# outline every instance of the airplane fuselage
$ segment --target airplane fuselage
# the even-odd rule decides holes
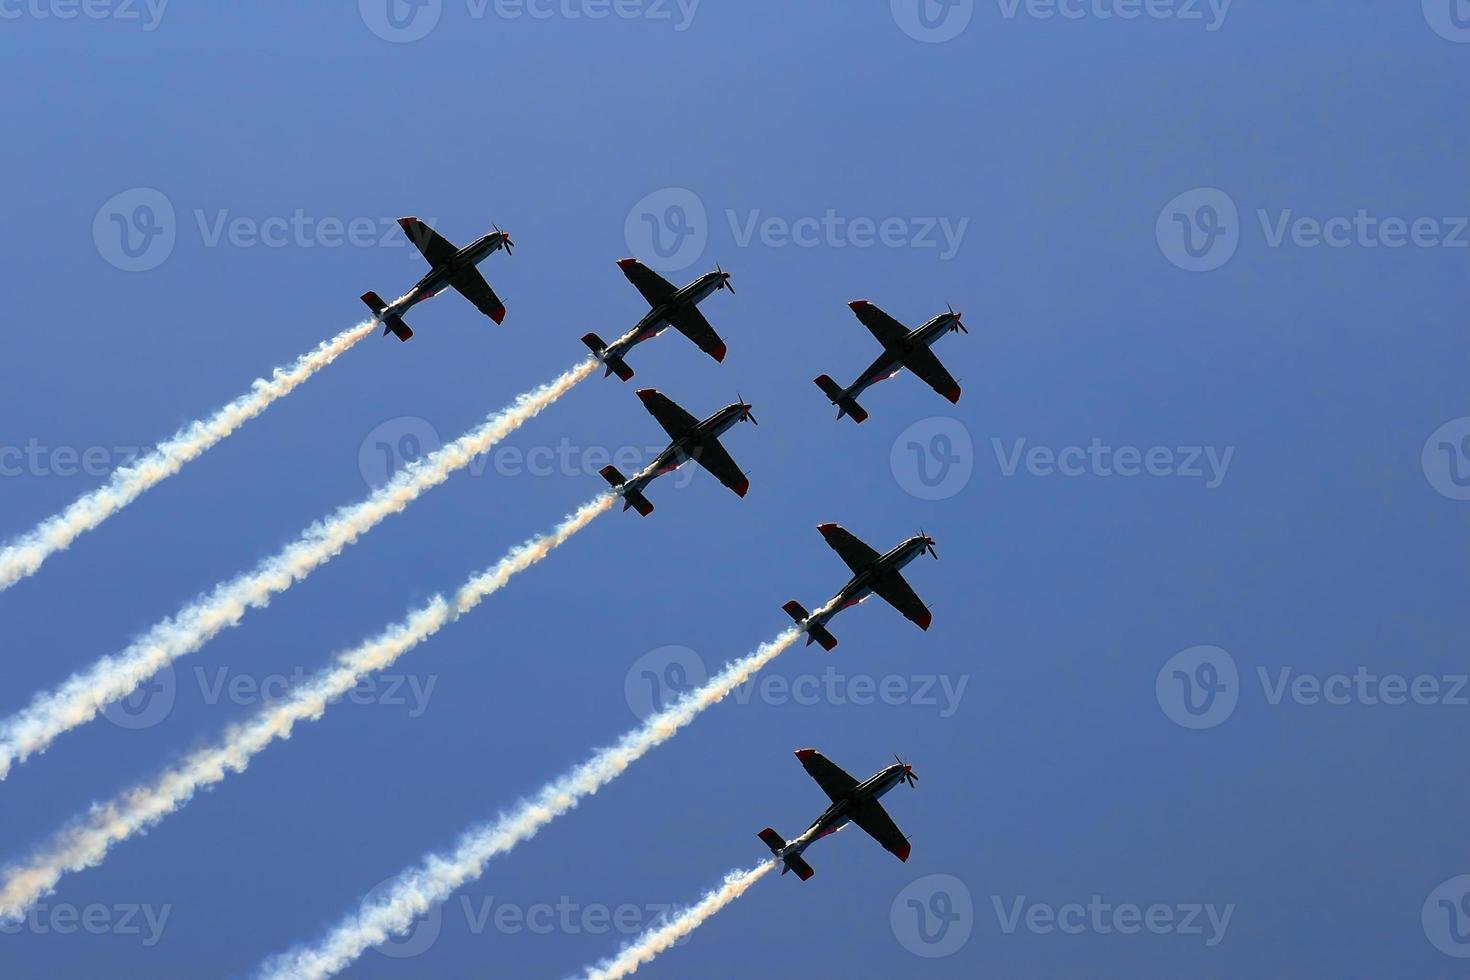
[[[705,274],[678,290],[665,302],[652,307],[648,313],[626,334],[608,346],[606,356],[620,358],[638,344],[658,336],[670,326],[671,316],[679,310],[696,306],[719,289],[724,278],[718,271]]]
[[[782,859],[800,854],[815,841],[840,830],[850,822],[855,808],[866,802],[879,799],[902,781],[909,768],[901,763],[887,767],[858,785],[846,796],[831,803],[806,831],[780,851],[778,856]]]
[[[843,392],[843,396],[855,398],[873,385],[898,373],[903,368],[903,355],[909,351],[932,346],[943,335],[956,329],[959,318],[955,313],[946,312],[937,316],[911,331],[897,347],[887,349]]]
[[[645,468],[626,482],[619,492],[640,493],[658,477],[674,471],[686,462],[694,458],[708,440],[716,440],[741,420],[748,407],[738,402],[722,408],[680,435]]]
[[[492,232],[461,248],[447,261],[431,268],[410,290],[384,310],[382,316],[403,316],[407,311],[421,302],[434,296],[448,286],[455,275],[466,268],[477,266],[483,259],[504,246],[506,237],[504,232]]]
[[[875,581],[887,574],[900,571],[917,557],[925,552],[928,542],[924,536],[917,535],[902,542],[867,568],[853,575],[837,594],[821,608],[825,611],[811,617],[807,622],[816,628],[823,626],[839,612],[861,602],[873,594]]]

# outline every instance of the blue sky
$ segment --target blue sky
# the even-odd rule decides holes
[[[767,671],[791,686],[757,687],[719,707],[453,898],[417,956],[366,955],[351,976],[564,975],[615,950],[629,936],[594,927],[621,905],[629,929],[761,858],[760,827],[796,834],[824,802],[790,753],[811,744],[861,777],[901,754],[921,781],[886,798],[914,851],[903,865],[852,829],[811,849],[812,881],[768,880],[647,970],[651,976],[1449,976],[1470,949],[1464,780],[1453,775],[1466,709],[1463,613],[1470,446],[1466,396],[1464,114],[1470,11],[1445,3],[1158,4],[1127,20],[1128,3],[1010,4],[913,5],[629,2],[602,19],[591,0],[482,7],[453,0],[392,22],[379,4],[99,5],[70,20],[60,0],[0,7],[9,114],[6,356],[0,369],[1,534],[21,533],[99,483],[66,450],[120,459],[242,392],[250,380],[363,317],[359,293],[406,290],[424,268],[391,221],[415,213],[461,244],[499,223],[519,246],[482,267],[510,309],[500,329],[449,295],[413,311],[411,344],[374,338],[0,598],[5,715],[369,490],[379,440],[450,438],[583,356],[582,333],[615,337],[647,309],[613,262],[638,253],[682,283],[720,262],[739,289],[704,305],[731,352],[717,365],[673,332],[634,352],[635,385],[589,379],[473,471],[460,474],[176,668],[173,704],[150,726],[86,725],[0,784],[6,858],[259,707],[255,689],[313,669],[592,497],[598,453],[662,444],[632,388],[654,385],[701,417],[743,393],[762,422],[725,438],[753,485],[741,501],[707,478],[654,484],[652,518],[613,513],[397,666],[364,704],[344,703],[92,870],[69,876],[33,918],[0,934],[4,976],[246,976],[263,957],[318,934],[377,884],[635,725],[640,677],[694,657],[709,670],[779,632],[787,598],[815,606],[846,577],[814,526],[837,520],[882,550],[923,526],[943,560],[913,564],[908,580],[935,610],[926,635],[874,601],[836,619],[834,654],[794,648]],[[868,423],[835,422],[812,377],[853,378],[877,348],[843,304],[864,296],[911,324],[954,304],[971,330],[935,348],[965,389],[956,407],[905,375],[864,394]],[[132,213],[142,188],[160,193],[174,214],[131,272],[109,215]],[[495,925],[501,905],[516,911],[575,908],[548,930]],[[1158,932],[1112,930],[1126,905],[1155,911]],[[89,907],[99,928],[63,930]]]

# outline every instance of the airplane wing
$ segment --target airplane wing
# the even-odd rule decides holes
[[[454,256],[458,250],[455,246],[436,232],[426,224],[415,217],[400,218],[399,223],[408,238],[432,266],[442,265]]]
[[[847,796],[858,784],[857,780],[815,749],[800,749],[796,754],[802,765],[828,796],[834,802]]]
[[[874,592],[922,629],[927,630],[932,620],[932,614],[919,597],[897,571],[889,571],[871,580]]]
[[[877,800],[869,800],[851,810],[852,821],[871,836],[882,846],[901,860],[906,861],[912,846]]]
[[[911,372],[952,403],[957,403],[960,396],[960,387],[934,353],[928,347],[918,346],[914,349],[906,352],[902,356],[903,363]]]
[[[643,389],[637,393],[647,409],[664,429],[672,439],[676,439],[698,424],[698,420],[663,394],[653,389]]]
[[[856,300],[849,304],[851,309],[879,342],[886,348],[894,347],[908,336],[909,330],[902,324],[866,300]]]
[[[705,438],[694,452],[693,459],[739,496],[744,497],[749,487],[749,480],[716,438]]]
[[[677,291],[676,287],[636,259],[626,257],[618,263],[628,280],[635,286],[651,307],[656,307],[668,301]]]
[[[860,572],[880,558],[879,553],[837,524],[823,524],[818,528],[827,542],[854,573]]]
[[[696,307],[691,306],[673,313],[670,317],[670,323],[703,351],[718,361],[722,361],[726,352],[726,345],[718,336],[709,322]]]
[[[450,284],[462,295],[479,310],[498,324],[502,323],[506,312],[502,302],[477,269],[469,267],[454,274],[450,279]]]

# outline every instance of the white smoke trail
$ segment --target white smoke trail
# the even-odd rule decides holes
[[[87,670],[73,675],[56,690],[37,695],[26,708],[0,724],[0,780],[6,777],[14,764],[47,747],[60,734],[94,719],[105,705],[129,695],[143,681],[178,658],[196,650],[219,632],[238,623],[248,609],[265,605],[269,599],[310,574],[388,516],[400,512],[425,491],[436,486],[539,413],[592,373],[596,362],[588,358],[549,383],[520,396],[510,407],[490,417],[484,424],[399,472],[392,480],[360,502],[345,507],[307,529],[298,540],[247,573],[219,585],[169,619],[163,620],[120,653],[103,658]]]
[[[249,392],[226,405],[206,419],[193,422],[145,456],[113,472],[106,485],[83,496],[63,510],[0,549],[0,591],[35,573],[49,556],[70,546],[79,535],[94,529],[119,510],[205,452],[332,362],[373,331],[375,320],[362,322],[326,341],[288,367],[275,369],[270,379],[257,378]]]
[[[776,866],[773,858],[755,868],[730,872],[720,885],[707,894],[695,905],[683,910],[666,923],[648,930],[625,947],[614,957],[603,961],[587,973],[587,980],[616,980],[628,976],[685,937],[715,914],[741,896],[761,878]]]
[[[297,722],[318,720],[331,702],[349,692],[368,674],[383,669],[496,592],[516,574],[536,564],[612,505],[613,497],[602,495],[577,510],[551,531],[517,546],[491,568],[471,578],[456,594],[452,602],[439,595],[375,637],[338,656],[333,665],[322,670],[279,701],[268,705],[252,719],[229,729],[218,744],[195,751],[150,782],[133,787],[107,803],[96,804],[25,859],[6,867],[0,880],[0,922],[20,919],[39,898],[51,892],[63,874],[97,866],[115,845],[147,829],[188,803],[197,791],[223,781],[229,773],[243,771],[252,759],[276,740],[288,738]]]
[[[405,870],[381,896],[348,916],[317,943],[295,949],[263,964],[260,975],[274,980],[327,978],[348,966],[367,949],[409,929],[416,917],[444,900],[465,883],[479,877],[490,858],[505,853],[620,775],[628,766],[675,735],[707,708],[716,704],[791,645],[802,633],[794,626],[746,656],[726,665],[716,676],[566,774],[546,785],[534,796],[492,822],[472,828],[462,836],[452,852],[430,855],[419,866]]]

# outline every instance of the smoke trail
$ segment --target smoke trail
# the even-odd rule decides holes
[[[539,562],[612,505],[613,497],[603,494],[569,516],[553,530],[517,546],[492,567],[468,580],[451,601],[438,594],[403,620],[346,653],[277,702],[268,705],[252,719],[229,729],[218,744],[196,751],[149,782],[131,788],[107,803],[94,805],[89,812],[61,830],[29,857],[5,868],[0,883],[0,922],[21,919],[32,904],[52,890],[63,874],[99,865],[113,846],[145,830],[185,806],[198,790],[221,782],[230,772],[242,772],[253,758],[276,740],[290,737],[295,723],[319,719],[329,703],[351,691],[365,675],[385,668],[505,585],[513,576]]]
[[[81,497],[62,511],[0,549],[0,591],[35,573],[49,556],[70,546],[78,536],[93,529],[149,489],[169,477],[296,388],[372,332],[375,321],[367,320],[331,338],[286,368],[276,368],[270,380],[256,379],[250,392],[225,405],[208,418],[191,423],[147,455],[113,472],[106,485]]]
[[[405,870],[381,897],[347,917],[316,944],[296,949],[264,963],[261,974],[270,978],[326,978],[345,968],[367,949],[409,929],[416,917],[446,898],[466,882],[479,878],[490,858],[510,850],[621,774],[627,767],[670,738],[784,651],[802,634],[793,626],[745,657],[727,664],[715,677],[625,735],[496,820],[468,830],[450,854],[430,854],[419,866]]]
[[[425,491],[437,485],[554,402],[593,371],[596,362],[588,358],[549,383],[520,396],[510,407],[490,417],[484,424],[405,469],[377,491],[308,528],[297,541],[247,573],[219,585],[170,618],[162,621],[120,653],[105,657],[83,672],[75,674],[55,690],[37,695],[25,709],[0,724],[0,779],[4,778],[14,764],[47,747],[60,734],[90,721],[109,703],[129,695],[143,681],[179,657],[192,652],[221,631],[238,623],[248,609],[265,605],[269,599],[310,574],[387,517],[401,511]]]
[[[682,911],[671,920],[647,931],[622,949],[615,957],[601,962],[587,974],[587,980],[616,980],[629,975],[680,940],[747,891],[757,881],[776,866],[773,859],[751,869],[731,872],[718,887],[710,892],[695,905]]]

